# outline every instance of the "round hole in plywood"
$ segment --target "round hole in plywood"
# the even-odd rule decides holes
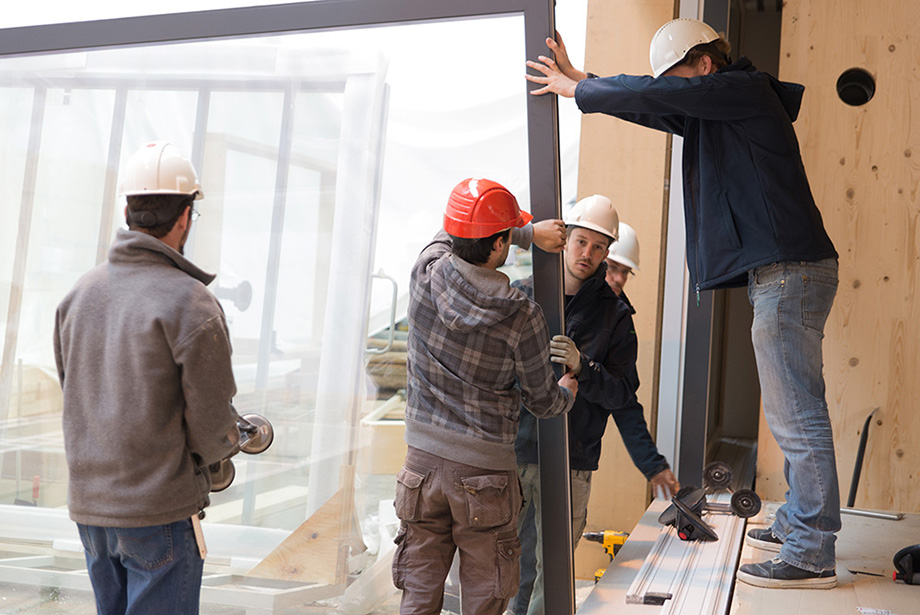
[[[875,79],[869,72],[861,68],[853,68],[845,71],[841,74],[837,81],[836,87],[839,98],[845,103],[852,106],[860,106],[865,104],[871,100],[874,95],[876,86]]]

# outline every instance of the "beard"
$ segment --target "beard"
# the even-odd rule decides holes
[[[191,223],[189,223],[184,232],[179,244],[178,252],[184,256],[184,247],[188,238],[191,226]]]

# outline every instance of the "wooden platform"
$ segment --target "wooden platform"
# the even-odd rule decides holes
[[[892,582],[893,555],[903,547],[920,543],[920,514],[909,514],[899,521],[882,520],[843,514],[843,527],[837,538],[837,566],[838,586],[830,590],[777,590],[756,588],[742,583],[736,583],[729,615],[763,615],[780,613],[787,615],[920,615],[920,586]],[[775,554],[743,545],[740,564],[767,560]],[[765,526],[768,522],[767,516],[778,508],[776,502],[764,506],[764,511],[749,522],[748,527]],[[870,571],[883,576],[872,576],[852,571]]]

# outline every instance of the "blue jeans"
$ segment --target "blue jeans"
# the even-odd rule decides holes
[[[752,336],[766,421],[785,457],[784,474],[788,487],[785,503],[778,509],[772,530],[784,542],[779,557],[784,562],[809,571],[818,572],[835,568],[835,533],[841,528],[839,491],[831,425],[825,395],[822,350],[823,330],[835,296],[838,280],[836,258],[813,262],[782,262],[760,267],[749,272],[749,298],[754,309]]]
[[[203,564],[194,535],[191,519],[185,519],[170,524],[135,528],[100,527],[77,524],[85,551],[87,566],[94,592],[98,615],[160,615],[167,613],[178,615],[198,615]]]
[[[521,581],[518,592],[509,604],[509,610],[515,615],[544,615],[545,609],[543,571],[541,498],[539,471],[539,464],[519,464],[518,469],[525,500],[525,507],[519,519],[518,532],[522,543],[521,564]],[[573,551],[586,527],[587,507],[590,495],[592,471],[571,470],[572,521],[573,541]]]

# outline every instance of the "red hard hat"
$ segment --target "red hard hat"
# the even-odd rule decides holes
[[[520,209],[514,196],[505,188],[496,182],[486,179],[471,178],[462,181],[453,190],[449,198],[444,218],[444,230],[449,234],[456,237],[472,239],[484,238],[512,227],[522,227],[532,220],[532,215]]]

